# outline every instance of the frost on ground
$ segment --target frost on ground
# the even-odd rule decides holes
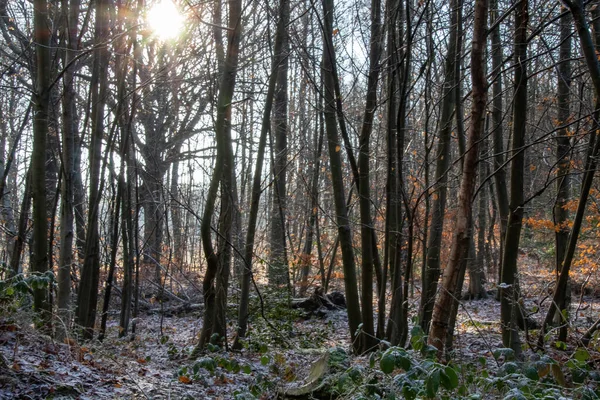
[[[136,319],[136,334],[132,337],[118,338],[118,320],[109,320],[106,339],[101,343],[96,341],[83,344],[71,340],[67,343],[60,343],[34,330],[30,324],[31,316],[23,312],[1,314],[0,321],[0,399],[143,399],[231,399],[245,393],[252,393],[258,398],[275,398],[282,388],[300,388],[312,379],[309,375],[311,367],[331,348],[350,349],[346,310],[327,311],[322,318],[303,319],[300,312],[288,310],[281,315],[273,316],[268,325],[261,317],[254,316],[246,348],[239,352],[214,351],[192,361],[188,356],[196,343],[202,320],[200,311],[170,316],[148,311]],[[457,365],[477,364],[481,362],[492,370],[499,366],[492,356],[493,350],[501,347],[499,316],[499,304],[492,295],[488,299],[462,302],[457,320],[454,357]],[[533,320],[541,321],[548,305],[548,287],[539,279],[525,275],[522,284],[525,308]],[[600,307],[596,298],[584,294],[574,296],[572,307],[573,329],[582,332],[598,314]],[[575,348],[573,342],[560,349],[548,346],[547,350],[551,357],[559,362],[566,361]],[[350,365],[362,368],[369,365],[369,356],[351,358]],[[408,306],[414,316],[418,305],[415,300]],[[416,286],[412,299],[418,299],[420,294]],[[527,350],[528,357],[537,357],[532,350]],[[534,331],[528,332],[534,341],[537,337]],[[235,331],[232,324],[228,332]]]

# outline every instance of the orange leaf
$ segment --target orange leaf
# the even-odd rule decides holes
[[[190,384],[192,380],[187,376],[183,375],[181,376],[178,377],[179,382],[186,384]]]
[[[335,149],[335,152],[339,152],[341,150],[341,146],[337,145]]]

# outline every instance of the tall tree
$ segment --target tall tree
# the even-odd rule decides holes
[[[508,193],[506,180],[504,147],[503,120],[503,99],[502,76],[503,55],[500,32],[500,26],[498,4],[498,0],[490,0],[490,22],[492,26],[490,34],[491,46],[492,70],[492,74],[494,78],[492,86],[492,116],[494,180],[496,189],[498,209],[500,220],[500,259],[499,264],[502,265],[502,257],[506,233],[509,210]],[[497,278],[500,279],[501,268],[499,268],[499,273]]]
[[[259,207],[260,203],[262,176],[267,136],[271,123],[271,115],[275,94],[276,85],[278,78],[278,68],[284,54],[282,50],[285,32],[285,20],[283,16],[287,7],[287,0],[281,0],[279,18],[275,34],[274,53],[272,60],[271,71],[268,89],[265,100],[259,143],[256,155],[256,164],[252,183],[250,207],[244,253],[244,269],[242,274],[241,293],[238,316],[238,331],[232,348],[237,349],[241,347],[240,339],[244,338],[246,334],[249,315],[249,305],[250,285],[252,277],[252,264]]]
[[[554,290],[553,299],[542,326],[538,340],[538,348],[543,346],[546,328],[553,320],[556,313],[560,313],[563,311],[558,309],[558,305],[565,304],[564,299],[566,295],[570,271],[585,213],[586,207],[593,181],[595,170],[598,164],[598,156],[600,152],[600,119],[600,63],[596,55],[597,48],[594,44],[588,23],[585,16],[585,8],[582,0],[563,1],[571,12],[579,38],[582,51],[593,83],[595,99],[594,110],[585,162],[585,166],[578,203],[563,260],[559,277]]]
[[[217,155],[204,210],[201,226],[201,236],[203,244],[203,248],[207,263],[207,268],[203,282],[203,292],[205,304],[204,321],[199,342],[191,355],[195,357],[202,351],[213,334],[217,335],[219,341],[227,339],[225,318],[228,281],[231,257],[231,244],[234,207],[232,194],[234,174],[234,161],[231,136],[232,101],[235,87],[240,43],[242,38],[242,0],[229,0],[229,9],[227,39],[227,51],[223,65],[217,103],[217,118],[215,124],[215,134],[217,145]],[[218,253],[214,248],[211,235],[212,225],[212,219],[215,209],[219,186],[221,187],[221,209],[219,225]]]
[[[324,84],[325,124],[328,143],[329,156],[338,235],[342,253],[342,259],[349,325],[353,350],[359,353],[362,349],[361,342],[356,334],[361,322],[361,310],[358,298],[357,276],[352,239],[352,231],[347,209],[342,166],[341,151],[342,143],[338,135],[336,120],[335,71],[336,58],[333,43],[333,17],[334,7],[333,0],[322,0],[324,17],[323,30],[323,52],[322,71]]]
[[[571,116],[570,105],[571,67],[572,17],[563,5],[563,15],[560,22],[560,37],[559,64],[557,68],[557,122],[561,128],[556,133],[557,184],[557,194],[553,212],[554,217],[555,231],[556,255],[555,260],[557,278],[560,273],[568,241],[569,231],[568,224],[569,212],[566,206],[570,197],[571,187],[569,174],[570,170],[570,161],[571,142],[569,130],[566,126]],[[562,324],[559,334],[559,340],[567,341],[567,324]],[[563,304],[558,305],[560,310],[568,313],[569,295],[566,295]],[[561,324],[562,317],[555,322]]]
[[[524,182],[525,142],[527,115],[527,28],[529,19],[528,10],[528,0],[520,0],[515,10],[514,71],[513,133],[512,137],[511,158],[510,193],[509,215],[505,243],[501,275],[500,295],[501,299],[501,323],[503,344],[513,349],[518,354],[522,353],[518,332],[518,314],[520,310],[518,299],[518,267],[517,263],[524,208]]]
[[[479,155],[479,143],[484,127],[485,113],[487,98],[487,84],[485,76],[484,60],[485,48],[485,33],[487,26],[487,0],[475,0],[474,27],[471,54],[472,106],[470,124],[463,164],[463,172],[460,185],[458,211],[455,224],[450,256],[443,275],[442,288],[436,300],[432,319],[429,343],[438,348],[438,357],[445,356],[448,334],[451,329],[448,325],[453,318],[450,312],[456,312],[457,307],[453,307],[453,303],[458,301],[457,297],[460,293],[466,265],[463,261],[468,255],[472,231],[472,209],[477,171],[477,163]]]
[[[34,136],[32,158],[33,225],[32,271],[40,276],[45,274],[48,269],[48,232],[46,194],[46,139],[49,134],[49,115],[51,72],[50,38],[52,33],[50,29],[47,0],[34,0],[34,36],[36,60],[35,90],[33,99],[34,105],[33,130]],[[48,300],[48,285],[44,286],[39,285],[34,291],[34,310],[38,313],[40,328],[49,329],[52,306]]]
[[[459,24],[463,23],[458,19],[463,2],[459,0],[451,0],[451,8],[450,31],[448,52],[445,61],[444,80],[439,127],[438,141],[436,153],[436,167],[433,187],[431,191],[433,197],[431,221],[427,246],[427,257],[422,274],[423,288],[419,313],[420,324],[424,331],[428,332],[437,291],[439,278],[441,273],[440,258],[447,194],[448,171],[450,164],[450,150],[452,126],[453,108],[455,98],[454,93],[457,82],[456,77],[456,61],[459,50],[458,46],[459,40]]]
[[[62,108],[62,166],[61,170],[62,176],[60,220],[60,244],[58,278],[58,295],[57,302],[60,320],[57,325],[57,337],[60,341],[65,337],[70,324],[71,316],[69,312],[69,308],[71,293],[71,269],[73,262],[73,240],[74,236],[73,211],[73,187],[74,167],[75,137],[78,126],[77,121],[76,97],[75,93],[74,70],[70,64],[74,61],[75,53],[77,46],[78,20],[80,5],[79,0],[62,0],[63,20],[63,43],[67,44],[64,53],[64,66]]]
[[[88,217],[88,227],[86,235],[85,256],[82,268],[77,303],[76,321],[83,329],[83,336],[88,339],[92,337],[95,322],[98,294],[100,262],[99,210],[101,198],[100,184],[101,180],[102,141],[104,134],[104,115],[108,86],[108,74],[107,70],[110,56],[107,44],[109,33],[109,20],[112,8],[111,3],[105,0],[96,0],[95,9],[96,14],[94,40],[95,44],[93,66],[90,91],[92,104],[91,122],[92,121],[89,152],[90,174]]]
[[[288,81],[289,57],[289,40],[287,32],[290,16],[290,8],[289,1],[284,1],[280,3],[281,10],[279,17],[283,24],[283,32],[277,32],[282,35],[279,62],[277,66],[277,83],[273,108],[272,122],[274,130],[273,188],[270,237],[270,249],[269,282],[276,285],[285,285],[290,283],[289,270],[286,251],[287,179],[288,149]]]
[[[370,192],[371,188],[370,165],[370,147],[374,116],[377,106],[378,85],[380,69],[380,61],[382,48],[381,37],[381,0],[371,0],[371,28],[369,60],[369,69],[365,107],[359,142],[359,156],[358,160],[359,174],[359,204],[360,208],[362,263],[361,276],[361,296],[363,329],[365,333],[362,351],[370,351],[376,346],[373,315],[373,286],[374,254],[378,249],[372,245],[377,242],[370,236],[375,234],[371,213],[371,197]]]

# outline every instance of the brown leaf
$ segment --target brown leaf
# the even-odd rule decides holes
[[[183,376],[179,376],[178,381],[185,384],[190,384],[192,381],[188,376],[182,375]]]

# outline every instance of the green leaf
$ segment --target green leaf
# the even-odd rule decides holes
[[[508,362],[504,364],[503,364],[501,368],[500,369],[501,374],[504,375],[509,375],[517,372],[519,368],[517,364],[513,362]]]
[[[590,355],[588,351],[584,348],[578,348],[573,356],[577,361],[584,362],[588,361],[590,359]]]
[[[167,343],[169,339],[169,336],[165,336],[167,335],[163,336],[162,336],[160,340],[160,343],[163,344]]]
[[[388,374],[392,373],[395,367],[395,358],[396,358],[392,353],[388,352],[384,353],[380,361],[380,369],[386,374]]]
[[[572,378],[574,383],[583,384],[588,375],[588,371],[581,369],[575,369],[571,371]]]
[[[433,373],[428,376],[426,380],[426,396],[430,398],[434,398],[437,393],[438,392],[441,378],[440,377],[440,373],[439,369],[435,369]]]
[[[495,359],[499,359],[500,357],[504,357],[505,360],[514,360],[515,358],[515,354],[513,349],[509,348],[498,348],[493,350],[493,355]]]
[[[539,380],[539,377],[538,370],[534,365],[529,365],[524,368],[524,375],[529,379],[535,381]]]
[[[10,286],[6,288],[5,292],[7,296],[13,296],[15,291],[14,287]]]
[[[249,366],[251,365],[246,364],[242,366],[241,370],[246,374],[250,374],[252,371],[251,367]]]
[[[561,341],[556,341],[555,343],[555,347],[560,350],[566,350],[567,348],[567,344],[565,342]]]
[[[197,367],[203,368],[210,372],[214,372],[217,366],[217,364],[215,360],[209,357],[205,357],[198,360],[194,365],[194,367],[199,366]]]
[[[270,360],[268,356],[267,355],[263,355],[260,359],[261,365],[265,366],[266,365],[268,364]]]
[[[374,368],[375,367],[376,359],[376,353],[374,352],[372,352],[369,357],[369,364],[370,368]]]
[[[455,369],[450,366],[446,366],[444,370],[444,374],[448,379],[448,381],[449,385],[444,387],[447,389],[451,390],[457,388],[459,384],[459,380],[458,375]]]
[[[402,354],[398,354],[397,353],[395,362],[396,366],[397,366],[405,371],[410,371],[411,367],[411,361],[406,355]]]

